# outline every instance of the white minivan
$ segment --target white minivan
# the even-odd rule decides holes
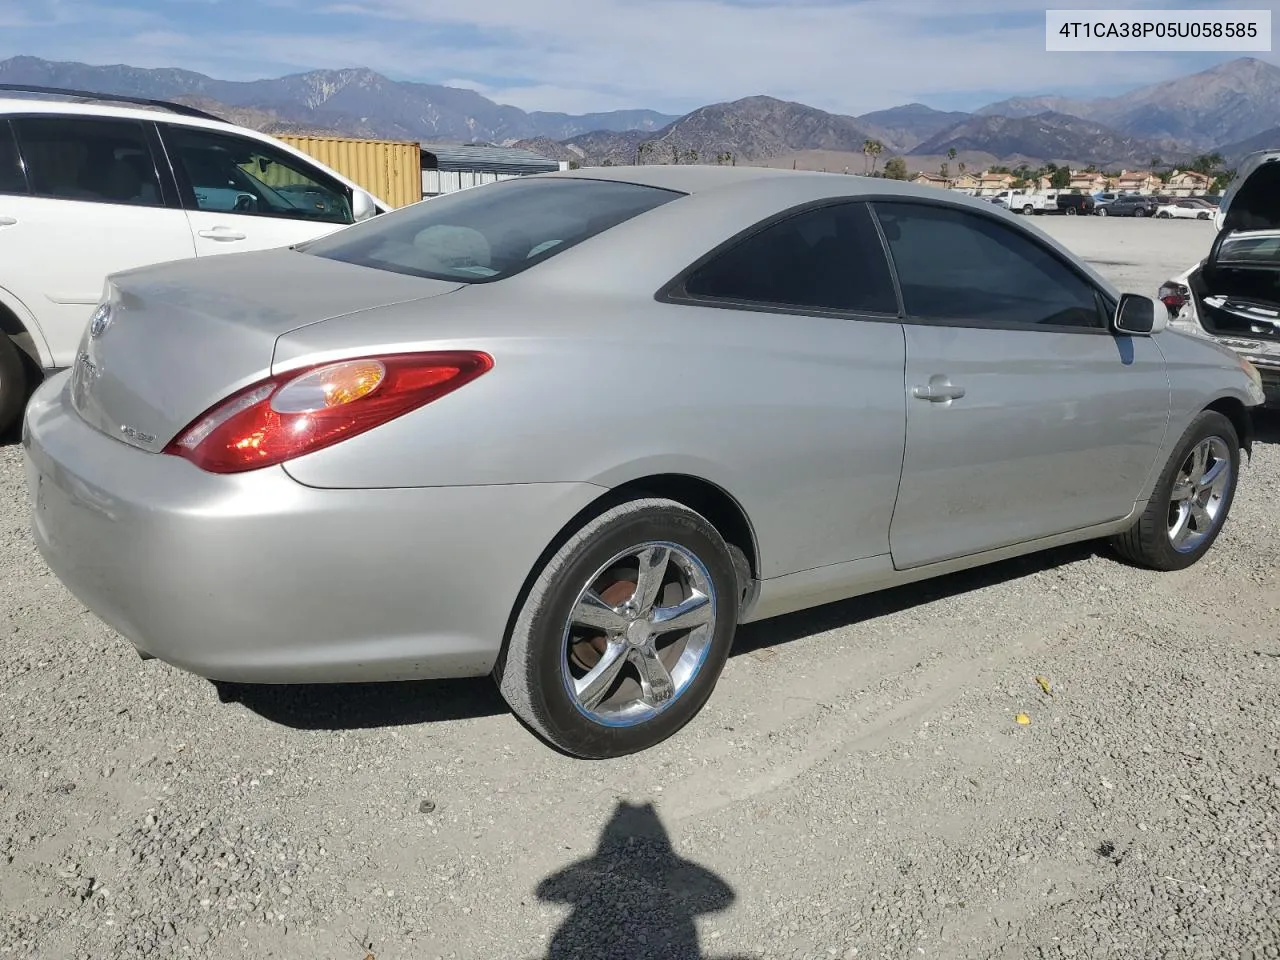
[[[47,372],[71,366],[86,324],[101,295],[107,274],[162,261],[294,245],[386,211],[389,206],[315,159],[267,135],[243,128],[182,104],[78,91],[0,84],[0,362],[0,433],[12,425],[22,410],[31,385]]]

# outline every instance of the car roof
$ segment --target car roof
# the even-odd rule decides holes
[[[165,122],[217,129],[230,129],[241,131],[248,129],[227,121],[207,119],[167,110],[162,106],[150,107],[121,105],[111,102],[107,94],[102,101],[72,100],[40,95],[20,96],[0,94],[0,116],[19,114],[61,114],[79,116],[131,119],[154,121],[162,118]]]
[[[671,190],[693,195],[753,184],[757,188],[769,181],[788,184],[789,192],[797,189],[797,183],[811,186],[814,199],[843,195],[854,197],[867,195],[899,197],[906,199],[937,199],[940,195],[950,201],[983,207],[989,205],[964,193],[882,177],[755,166],[731,166],[708,164],[653,165],[592,167],[532,175],[537,178],[564,178],[614,181]]]

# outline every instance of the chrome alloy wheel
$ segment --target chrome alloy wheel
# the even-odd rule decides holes
[[[717,599],[710,573],[701,561],[686,548],[668,541],[642,543],[618,554],[599,568],[577,596],[563,632],[562,674],[576,708],[593,721],[610,726],[629,726],[649,720],[669,707],[691,685],[707,657],[715,631]]]
[[[1194,551],[1222,519],[1222,510],[1232,479],[1232,463],[1227,443],[1218,436],[1210,436],[1196,444],[1175,474],[1170,499],[1168,521],[1168,535],[1173,549],[1184,553]]]

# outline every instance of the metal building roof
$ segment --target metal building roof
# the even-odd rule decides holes
[[[454,144],[433,144],[421,143],[423,168],[447,171],[469,171],[503,173],[524,173],[553,172],[559,169],[558,162],[538,155],[528,150],[519,148]]]

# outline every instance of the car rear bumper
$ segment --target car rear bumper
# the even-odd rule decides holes
[[[225,477],[206,473],[177,457],[143,452],[94,430],[73,411],[66,397],[67,374],[45,381],[31,400],[22,428],[36,542],[49,567],[78,599],[144,653],[211,679],[247,682],[326,682],[480,676],[492,670],[515,600],[540,555],[564,523],[604,491],[583,483],[319,491],[295,482],[279,466]]]

